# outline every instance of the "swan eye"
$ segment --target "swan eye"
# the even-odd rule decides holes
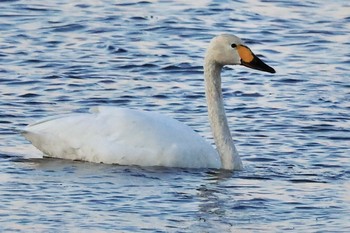
[[[233,48],[236,48],[238,46],[235,44],[231,44],[232,49]]]

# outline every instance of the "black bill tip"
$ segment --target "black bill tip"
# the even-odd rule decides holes
[[[270,73],[276,73],[276,71],[271,67],[265,63],[259,58],[255,55],[252,55],[255,57],[250,62],[246,62],[241,59],[241,65],[254,69]]]

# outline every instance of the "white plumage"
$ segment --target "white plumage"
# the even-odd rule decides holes
[[[82,160],[91,162],[126,165],[156,166],[177,167],[191,167],[195,168],[203,167],[220,168],[220,160],[216,151],[201,137],[197,134],[189,127],[173,119],[154,112],[138,111],[123,108],[107,107],[95,107],[90,110],[90,113],[79,113],[60,116],[53,118],[48,118],[27,127],[24,131],[24,136],[49,157],[57,157],[67,159]]]
[[[48,157],[52,157],[101,163],[128,165],[197,168],[205,168],[242,169],[242,163],[233,142],[226,118],[221,89],[221,70],[224,65],[242,65],[272,73],[276,72],[264,63],[252,53],[248,47],[244,46],[242,42],[238,37],[231,35],[221,35],[216,37],[211,41],[205,57],[204,72],[209,119],[216,146],[216,150],[200,136],[187,126],[174,119],[152,112],[144,112],[122,108],[108,107],[96,107],[91,109],[89,113],[77,113],[48,118],[27,126],[23,131],[23,135]]]

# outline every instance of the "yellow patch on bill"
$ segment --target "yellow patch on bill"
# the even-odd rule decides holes
[[[250,49],[247,47],[242,45],[238,45],[237,48],[237,50],[242,60],[247,63],[251,62],[254,58],[254,56]]]

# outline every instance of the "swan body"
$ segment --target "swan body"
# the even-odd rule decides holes
[[[80,113],[65,115],[54,118],[48,118],[27,127],[24,131],[24,136],[49,157],[57,157],[66,159],[81,160],[90,162],[126,165],[155,166],[176,167],[187,167],[198,168],[203,167],[216,168],[220,168],[221,163],[217,152],[214,148],[188,126],[183,124],[176,120],[154,112],[142,111],[138,111],[124,108],[106,107],[95,107],[90,110],[90,113]]]
[[[233,142],[225,113],[221,89],[221,70],[224,65],[243,65],[251,68],[273,73],[273,69],[264,63],[249,50],[237,36],[224,34],[216,37],[211,41],[205,57],[204,68],[204,75],[206,87],[206,95],[209,119],[216,146],[216,150],[189,127],[174,119],[153,112],[139,111],[129,109],[112,107],[93,107],[89,113],[77,113],[47,118],[28,126],[21,132],[30,142],[47,156],[52,157],[101,163],[128,165],[177,167],[192,168],[220,168],[230,170],[239,170],[243,168],[242,162]]]

